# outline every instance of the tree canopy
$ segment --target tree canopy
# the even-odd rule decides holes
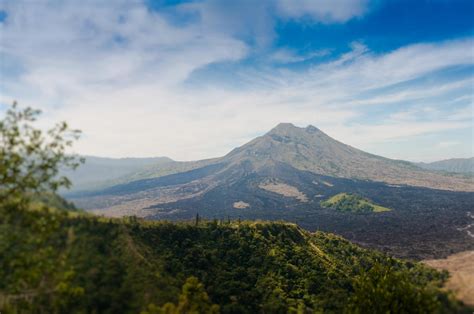
[[[0,202],[9,202],[26,203],[32,195],[43,192],[55,192],[62,187],[68,187],[72,184],[69,179],[58,174],[61,167],[71,168],[75,169],[83,160],[74,155],[70,155],[67,151],[79,137],[80,131],[71,129],[66,122],[61,122],[46,131],[37,128],[34,124],[41,112],[30,107],[20,108],[15,101],[6,112],[5,116],[0,122]]]

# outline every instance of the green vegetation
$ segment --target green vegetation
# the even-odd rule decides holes
[[[358,195],[351,193],[340,193],[333,196],[327,200],[321,202],[321,206],[327,208],[332,208],[339,211],[348,212],[358,213],[379,212],[390,211],[391,209],[377,205],[373,203],[369,200]]]
[[[211,303],[202,283],[195,277],[189,277],[183,286],[182,291],[179,297],[179,301],[178,305],[171,303],[167,303],[161,307],[151,304],[148,306],[147,310],[140,313],[144,314],[168,314],[191,313],[199,314],[200,313],[207,313],[211,314],[215,313],[219,313],[219,306]]]
[[[34,208],[39,209],[45,206],[51,209],[65,209],[71,211],[78,211],[75,205],[71,202],[69,202],[55,193],[47,192],[43,192],[45,193],[38,194],[31,197],[31,201],[30,208]]]
[[[465,309],[439,288],[448,275],[421,265],[390,258],[380,253],[360,248],[339,237],[319,232],[311,234],[294,225],[285,223],[201,221],[198,215],[193,223],[149,222],[132,217],[124,219],[106,219],[67,209],[70,205],[53,194],[57,188],[68,185],[67,178],[56,178],[59,165],[76,166],[74,160],[65,156],[64,149],[69,142],[64,142],[61,133],[68,129],[63,124],[58,132],[52,131],[50,141],[28,125],[35,117],[35,110],[18,111],[14,105],[1,125],[0,202],[0,313],[141,313],[145,314],[168,313],[301,313],[323,312],[386,313],[391,312],[424,313],[432,312],[457,313]]]
[[[3,313],[29,312],[48,313],[74,312],[125,313],[182,313],[205,308],[224,313],[277,313],[319,311],[336,312],[349,311],[366,313],[368,298],[375,296],[380,308],[388,310],[405,303],[423,311],[407,310],[407,312],[458,311],[459,306],[438,288],[447,275],[417,264],[390,258],[380,253],[360,248],[337,236],[320,232],[311,234],[291,224],[256,222],[209,222],[175,223],[142,221],[132,217],[125,219],[108,219],[58,210],[24,210],[9,206],[2,206],[0,216],[0,307]]]
[[[71,130],[65,122],[59,123],[53,128],[45,132],[33,126],[40,112],[31,108],[19,109],[15,102],[6,113],[5,118],[0,121],[0,202],[7,203],[20,203],[24,206],[29,202],[31,197],[46,192],[54,192],[63,187],[69,187],[71,183],[69,179],[59,175],[59,167],[75,169],[82,161],[74,156],[65,154],[67,150],[79,136],[80,132],[76,130]]]

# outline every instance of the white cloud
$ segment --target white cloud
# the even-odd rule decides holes
[[[474,125],[474,102],[471,102],[468,106],[462,107],[455,110],[449,114],[446,118],[449,120],[469,120],[473,123],[471,124]]]
[[[271,54],[270,60],[279,63],[291,63],[300,62],[308,60],[315,58],[326,56],[330,54],[330,52],[328,49],[324,49],[315,51],[312,51],[308,53],[299,54],[291,50],[287,49],[280,49]]]
[[[438,145],[439,148],[447,148],[459,145],[463,144],[462,143],[458,141],[441,141],[443,142],[439,142]]]
[[[71,1],[57,2],[50,6],[35,2],[24,4],[11,3],[8,7],[8,19],[6,24],[0,24],[2,39],[1,52],[19,58],[29,71],[22,78],[25,85],[33,85],[44,93],[51,94],[63,91],[67,92],[85,83],[96,86],[116,84],[128,85],[157,80],[162,84],[172,85],[180,82],[187,78],[191,72],[210,63],[228,60],[236,60],[245,56],[248,47],[242,42],[217,32],[204,31],[198,27],[175,27],[166,22],[159,14],[150,13],[144,6],[138,3],[117,0],[101,6],[96,2],[88,2],[80,6]]]
[[[275,22],[272,13],[272,9],[273,1],[262,1],[246,0],[232,1],[208,0],[206,1],[201,1],[186,3],[179,6],[180,10],[187,13],[197,13],[200,17],[200,26],[203,30],[211,32],[218,31],[245,40],[255,43],[258,48],[269,46],[275,37],[274,26]]]
[[[298,1],[290,0],[277,0],[277,7],[282,15],[289,18],[299,18],[308,16],[314,20],[325,23],[338,22],[345,22],[355,17],[363,15],[368,9],[368,0],[302,0]]]
[[[247,57],[252,48],[239,37],[248,33],[261,39],[263,44],[272,38],[272,23],[265,24],[256,32],[240,27],[241,22],[219,14],[214,4],[200,3],[194,6],[182,6],[180,10],[201,12],[201,21],[175,26],[159,13],[146,10],[140,3],[118,0],[100,4],[87,1],[79,6],[76,2],[52,2],[46,6],[30,2],[26,5],[11,1],[8,5],[8,23],[0,25],[0,53],[14,56],[23,71],[17,78],[3,79],[0,91],[0,103],[18,99],[21,104],[38,106],[45,110],[45,124],[64,119],[85,132],[77,148],[81,153],[111,156],[147,156],[166,155],[176,159],[187,160],[218,156],[264,132],[280,122],[292,122],[301,126],[314,124],[340,140],[362,148],[378,143],[425,134],[469,128],[469,109],[452,110],[441,103],[418,105],[421,99],[445,96],[455,91],[458,100],[466,101],[465,88],[472,83],[472,78],[455,79],[441,84],[428,83],[422,86],[410,86],[381,96],[373,91],[424,76],[451,66],[472,64],[472,39],[432,44],[411,45],[385,54],[374,54],[362,44],[354,43],[350,52],[332,61],[314,66],[304,71],[264,66],[241,67],[229,75],[235,79],[235,88],[225,88],[218,82],[184,87],[183,83],[197,70],[214,63],[234,61]],[[351,13],[328,2],[319,9],[329,10],[325,16],[339,22],[362,13],[356,10]],[[288,49],[270,53],[270,59],[279,53],[281,63],[307,59],[309,55],[298,55]],[[375,106],[390,107],[382,115],[367,122],[362,119]],[[396,108],[398,103],[406,103],[403,108]]]
[[[424,134],[444,131],[455,130],[463,128],[469,128],[470,126],[469,122],[463,121],[452,122],[436,121],[390,121],[388,120],[383,123],[371,125],[365,125],[359,124],[348,127],[340,127],[336,132],[345,138],[348,142],[356,143],[359,147],[379,142],[390,142],[395,140],[413,137]]]

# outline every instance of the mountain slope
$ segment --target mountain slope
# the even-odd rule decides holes
[[[372,306],[365,301],[376,299],[380,312],[401,310],[398,305],[408,312],[445,312],[468,311],[439,289],[440,285],[447,277],[445,273],[439,273],[420,264],[393,259],[374,251],[362,249],[339,237],[321,232],[311,234],[292,224],[256,222],[221,222],[215,221],[190,223],[148,222],[135,219],[107,219],[57,211],[27,211],[6,207],[0,209],[2,224],[0,231],[1,243],[15,243],[14,247],[0,244],[0,311],[8,313],[24,312],[59,313],[160,313],[159,309],[167,303],[183,306],[201,306],[212,303],[219,305],[220,313],[286,313],[299,311],[308,312],[367,312]]]
[[[256,166],[263,164],[268,161],[278,161],[289,165],[297,169],[308,171],[328,176],[378,181],[394,184],[401,184],[451,190],[457,190],[474,191],[474,186],[473,182],[459,177],[445,176],[423,170],[408,162],[389,159],[367,153],[333,139],[315,127],[299,128],[287,123],[282,123],[263,136],[257,138],[241,147],[236,149],[223,158],[223,161],[229,161],[234,163],[249,159]]]
[[[444,160],[428,163],[416,163],[416,165],[422,168],[430,170],[444,171],[448,172],[459,173],[470,174],[474,174],[474,157],[469,158],[456,158]]]
[[[154,160],[138,167],[133,171],[124,163],[115,167],[111,170],[107,164],[95,162],[93,158],[90,166],[86,165],[79,168],[78,173],[65,173],[72,177],[73,181],[81,183],[74,191],[85,190],[95,190],[140,180],[156,178],[189,171],[215,164],[224,164],[229,167],[246,165],[248,171],[258,171],[258,167],[275,162],[287,164],[294,168],[323,175],[336,177],[378,181],[394,184],[402,184],[447,190],[474,191],[474,183],[471,179],[451,174],[445,174],[429,171],[409,162],[390,159],[367,153],[333,139],[314,126],[300,128],[288,123],[281,123],[269,132],[232,151],[224,157],[190,162],[176,162],[165,158]],[[83,177],[92,176],[95,181],[88,183]],[[119,175],[113,175],[115,171],[120,171]],[[113,178],[108,179],[112,174]]]

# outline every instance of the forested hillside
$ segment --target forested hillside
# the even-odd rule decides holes
[[[418,264],[394,259],[373,251],[362,249],[335,235],[318,232],[311,234],[292,224],[280,223],[225,221],[196,221],[185,223],[151,222],[133,218],[118,219],[100,218],[81,213],[43,207],[31,211],[5,205],[0,210],[0,308],[3,313],[31,312],[36,313],[141,313],[189,313],[193,309],[199,312],[239,313],[336,312],[346,311],[363,313],[392,311],[397,312],[458,312],[464,309],[438,288],[447,276]]]

